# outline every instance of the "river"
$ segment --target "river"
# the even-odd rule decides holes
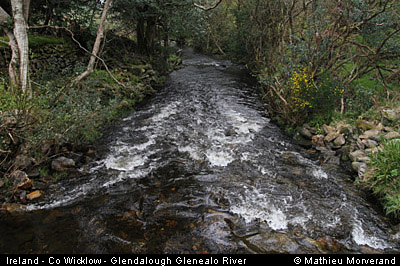
[[[390,223],[352,183],[349,174],[340,168],[327,170],[320,166],[270,121],[254,84],[242,67],[225,60],[217,59],[186,50],[183,57],[183,67],[169,75],[166,86],[137,110],[109,129],[99,143],[100,159],[90,164],[88,169],[81,169],[82,174],[75,178],[64,179],[52,185],[43,201],[28,206],[28,211],[18,215],[0,215],[0,253],[272,253],[394,253],[399,251],[399,243]]]

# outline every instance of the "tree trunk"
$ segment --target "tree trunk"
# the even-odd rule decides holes
[[[137,27],[137,41],[138,49],[139,53],[144,54],[146,53],[146,40],[145,33],[145,21],[143,18],[139,18],[138,20]]]
[[[150,55],[154,53],[154,43],[156,36],[156,20],[158,20],[154,17],[150,17],[147,21],[146,30],[146,51],[148,55]]]
[[[16,88],[18,85],[18,78],[17,67],[19,59],[19,55],[17,42],[16,42],[14,34],[10,31],[8,30],[6,26],[4,26],[3,29],[6,35],[8,36],[9,40],[9,45],[11,49],[11,59],[9,64],[8,73],[9,73],[10,85],[12,89]],[[6,12],[0,7],[0,25],[4,24],[7,20],[11,18],[9,14]]]
[[[27,9],[25,9],[24,4],[27,4],[29,7],[29,0],[11,0],[12,9],[14,21],[14,34],[16,42],[18,46],[19,56],[19,84],[21,88],[23,93],[27,93],[32,97],[32,92],[30,87],[28,74],[29,68],[29,48],[27,30],[27,24],[25,20]]]
[[[107,0],[105,3],[100,22],[97,33],[96,39],[93,47],[92,54],[89,61],[86,71],[84,72],[80,75],[74,80],[74,84],[79,82],[88,76],[92,73],[93,73],[94,69],[95,62],[98,56],[97,55],[99,51],[100,47],[101,41],[104,35],[104,29],[105,31],[107,13],[110,7],[112,0]]]

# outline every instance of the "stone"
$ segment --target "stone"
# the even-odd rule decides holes
[[[302,127],[299,131],[300,135],[305,138],[309,140],[311,140],[313,136],[312,132],[308,129],[306,127]]]
[[[32,159],[31,159],[24,155],[19,155],[15,158],[14,165],[14,169],[18,169],[22,170],[28,168],[32,163]]]
[[[375,147],[371,148],[365,149],[365,153],[369,155],[373,155],[377,153],[378,151],[383,150],[379,147]]]
[[[316,243],[318,243],[318,248],[319,246],[320,250],[327,250],[331,251],[336,252],[340,251],[342,248],[341,244],[337,243],[339,242],[333,238],[329,236],[324,236],[326,237],[321,237],[316,240]]]
[[[16,170],[10,175],[10,179],[14,187],[24,190],[29,189],[33,186],[33,182],[29,179],[27,174],[24,172],[20,170]]]
[[[343,134],[341,134],[336,138],[335,138],[334,142],[333,140],[334,145],[340,147],[346,143],[346,142],[345,138]]]
[[[378,146],[380,144],[377,141],[369,139],[364,139],[360,142],[367,148],[374,148]]]
[[[365,172],[365,171],[367,168],[367,164],[362,162],[353,162],[352,165],[353,170],[357,171],[355,172],[359,172],[361,171]]]
[[[347,134],[351,132],[352,130],[350,125],[343,122],[341,122],[337,125],[337,129],[339,133],[343,134]]]
[[[296,143],[302,147],[306,148],[307,149],[311,148],[312,146],[312,141],[303,137],[298,133],[297,132],[293,138],[295,142],[296,140]]]
[[[364,145],[363,140],[359,139],[358,138],[356,144],[358,148],[358,149],[363,150],[365,149],[365,143]]]
[[[26,211],[27,208],[26,205],[24,205],[16,203],[5,203],[1,205],[1,208],[0,208],[3,213],[6,212],[11,214],[20,213]]]
[[[392,139],[388,142],[392,143],[396,144],[394,143],[400,143],[400,139],[396,138],[398,139]]]
[[[397,131],[393,131],[388,133],[383,137],[386,139],[391,139],[400,137],[400,133],[396,132]]]
[[[368,139],[379,140],[380,131],[377,129],[373,129],[365,131],[362,135],[359,136],[360,139]]]
[[[313,147],[325,147],[324,139],[324,135],[314,135],[312,138],[312,143]]]
[[[356,151],[350,153],[349,156],[350,160],[353,162],[360,162],[361,159],[367,156],[365,154],[364,152],[360,150],[356,150]]]
[[[322,127],[322,128],[326,135],[327,134],[328,134],[336,131],[334,127],[326,125],[325,123]]]
[[[331,132],[327,134],[324,139],[326,142],[331,142],[339,136],[339,133],[335,132]]]
[[[400,108],[396,108],[398,109],[383,109],[381,115],[382,113],[382,118],[384,121],[395,122],[399,120],[400,120]]]
[[[32,201],[39,198],[43,196],[43,192],[38,190],[35,191],[30,193],[26,195],[26,199],[30,201]]]
[[[264,253],[296,253],[300,247],[298,243],[294,240],[290,238],[285,234],[281,233],[264,233],[262,234],[258,234],[254,236],[247,238],[247,240],[250,244],[258,249]]]
[[[63,171],[67,170],[72,167],[75,167],[75,161],[71,159],[67,158],[63,156],[62,156],[58,158],[54,160],[53,160],[51,165],[53,170],[58,171]]]
[[[372,130],[370,129],[375,129],[376,127],[373,123],[365,120],[357,120],[355,125],[356,127],[357,128],[363,131]]]

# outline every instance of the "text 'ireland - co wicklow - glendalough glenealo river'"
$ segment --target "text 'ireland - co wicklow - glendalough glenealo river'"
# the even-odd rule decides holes
[[[29,205],[26,212],[16,215],[0,215],[0,252],[5,253],[253,253],[362,253],[367,252],[398,253],[400,245],[391,225],[355,187],[348,179],[348,175],[339,169],[325,170],[310,158],[275,126],[269,120],[256,89],[241,67],[224,60],[218,60],[186,50],[183,59],[183,68],[170,74],[166,86],[156,95],[106,133],[100,146],[101,159],[93,163],[76,178],[62,180],[51,187],[44,201]]]

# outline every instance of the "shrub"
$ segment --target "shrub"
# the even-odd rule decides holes
[[[372,191],[382,202],[387,214],[391,214],[395,217],[400,217],[400,144],[400,140],[388,140],[383,142],[382,149],[373,155],[369,164],[370,169],[366,175],[365,180],[360,182]]]

